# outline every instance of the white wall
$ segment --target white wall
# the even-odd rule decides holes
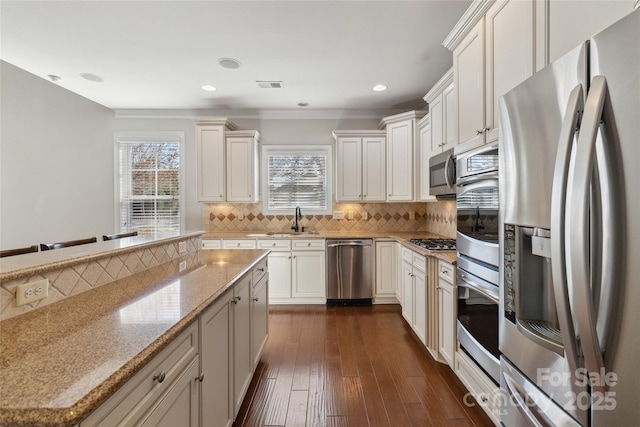
[[[59,86],[5,62],[0,62],[0,125],[0,248],[5,249],[41,243],[70,240],[101,235],[112,231],[114,226],[113,213],[113,111],[68,91]]]

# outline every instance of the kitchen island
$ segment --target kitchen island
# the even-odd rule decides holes
[[[269,254],[267,250],[249,250],[237,251],[217,250],[213,251],[200,251],[199,261],[182,273],[172,267],[172,263],[162,264],[0,322],[0,425],[67,426],[78,424],[122,386],[184,331],[196,322],[200,314],[213,304],[243,276],[250,275],[253,268]]]

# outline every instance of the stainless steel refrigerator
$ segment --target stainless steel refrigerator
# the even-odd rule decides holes
[[[640,421],[640,201],[640,10],[636,10],[536,74],[500,99],[500,279],[501,421],[508,427],[548,425],[569,426],[637,426]]]

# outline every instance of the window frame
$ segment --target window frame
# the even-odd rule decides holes
[[[268,156],[273,154],[290,155],[322,155],[326,156],[326,197],[327,205],[326,209],[311,209],[300,206],[303,215],[332,215],[333,205],[333,148],[331,145],[263,145],[261,152],[261,185],[263,204],[263,215],[294,215],[293,208],[285,210],[277,210],[269,209],[268,166]]]
[[[114,133],[114,206],[114,229],[116,233],[120,233],[124,231],[121,227],[120,220],[120,188],[121,174],[119,157],[120,155],[120,142],[177,142],[179,146],[180,163],[179,170],[179,198],[180,232],[184,232],[186,220],[185,216],[186,208],[186,172],[185,133],[180,131],[128,131]]]

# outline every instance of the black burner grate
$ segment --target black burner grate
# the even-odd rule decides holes
[[[422,248],[433,251],[456,251],[456,239],[430,238],[428,239],[410,239],[410,243],[412,243]]]

